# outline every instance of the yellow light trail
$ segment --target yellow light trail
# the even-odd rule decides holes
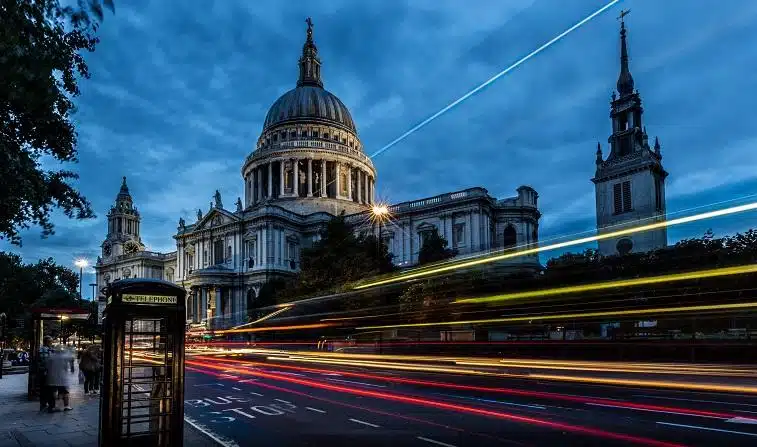
[[[333,326],[333,324],[321,323],[315,324],[310,324],[287,326],[263,327],[255,328],[235,329],[223,330],[215,331],[215,334],[241,333],[252,332],[258,332],[280,330],[288,330],[311,329],[315,329],[329,327]]]
[[[616,288],[628,287],[697,279],[701,279],[744,274],[757,272],[757,265],[748,265],[744,266],[730,267],[664,275],[644,278],[638,278],[564,287],[504,294],[486,297],[459,299],[452,303],[485,303],[523,298],[542,297],[574,293],[594,291]]]
[[[527,321],[541,320],[572,319],[595,317],[628,316],[654,314],[663,314],[679,312],[707,311],[712,310],[725,310],[748,309],[757,308],[757,302],[751,302],[749,303],[742,303],[715,305],[710,305],[688,306],[668,308],[636,309],[617,311],[604,311],[564,314],[541,315],[488,319],[444,322],[426,323],[413,323],[403,324],[359,327],[358,330],[377,329],[384,329],[408,327],[419,327],[442,326],[470,324],[482,324]]]
[[[612,238],[669,227],[676,226],[688,223],[750,211],[757,209],[757,201],[748,204],[726,208],[679,218],[639,226],[572,240],[563,242],[486,257],[445,265],[430,269],[402,274],[392,277],[355,286],[356,290],[388,284],[464,268],[530,255],[552,250],[569,247]]]
[[[483,376],[506,378],[504,377],[532,380],[542,380],[580,382],[608,385],[633,386],[718,392],[729,392],[757,394],[757,387],[711,383],[698,383],[692,382],[619,378],[609,377],[595,377],[578,375],[574,376],[532,373],[528,372],[518,373],[504,373],[489,371],[483,371],[467,368],[456,368],[452,366],[443,367],[431,365],[424,365],[402,364],[390,362],[349,360],[297,357],[269,356],[268,360],[279,361],[324,364],[371,368],[411,371]],[[682,375],[703,375],[716,376],[716,374],[695,374],[683,372]],[[634,373],[651,373],[643,370],[636,371],[627,371]],[[625,372],[619,369],[607,371],[613,373]],[[738,375],[726,374],[724,376],[733,377]],[[653,371],[652,373],[659,373],[659,371]],[[592,369],[587,372],[594,372]]]
[[[293,306],[287,306],[283,308],[270,313],[254,321],[237,326],[233,327],[232,330],[234,330],[249,326],[265,321],[286,311],[290,309]]]

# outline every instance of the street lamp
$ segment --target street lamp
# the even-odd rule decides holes
[[[82,258],[75,261],[75,265],[80,268],[80,276],[79,299],[83,299],[82,291],[83,283],[83,268],[87,267],[89,264],[87,260]]]
[[[372,219],[377,223],[378,229],[377,248],[380,248],[382,233],[382,226],[384,220],[389,218],[389,210],[387,206],[383,204],[375,204],[371,209]]]

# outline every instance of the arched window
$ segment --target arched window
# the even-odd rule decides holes
[[[515,228],[510,224],[508,224],[503,233],[503,246],[505,249],[515,247],[517,243],[517,234]]]

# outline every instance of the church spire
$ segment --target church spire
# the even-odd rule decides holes
[[[629,59],[626,38],[626,31],[624,21],[624,17],[630,13],[630,10],[622,10],[619,18],[621,25],[620,35],[621,41],[620,64],[620,72],[617,84],[617,89],[621,97],[633,93],[634,87],[634,82],[629,69]]]
[[[118,194],[116,200],[116,202],[122,202],[124,201],[131,202],[132,199],[126,182],[126,178],[124,175],[122,178],[122,183]]]
[[[299,79],[297,83],[297,87],[306,86],[323,87],[320,70],[320,60],[317,54],[317,48],[313,40],[313,22],[309,16],[305,21],[307,24],[307,35],[306,40],[303,46],[302,56],[299,60]]]

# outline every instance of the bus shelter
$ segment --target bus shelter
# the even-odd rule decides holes
[[[86,309],[74,308],[36,308],[32,310],[32,329],[33,333],[31,347],[29,354],[30,358],[30,362],[28,378],[28,397],[31,401],[39,396],[39,387],[40,349],[43,345],[44,327],[44,321],[55,321],[59,322],[63,325],[70,321],[86,321],[90,316],[90,311]]]

